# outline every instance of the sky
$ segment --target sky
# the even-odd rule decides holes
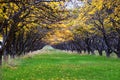
[[[83,2],[76,0],[72,0],[70,1],[65,3],[67,9],[72,9],[79,6],[83,6]]]

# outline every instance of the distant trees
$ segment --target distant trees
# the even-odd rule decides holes
[[[117,36],[118,36],[117,34],[115,35],[112,33],[116,33],[115,26],[114,26],[112,21],[110,20],[112,19],[116,20],[117,19],[118,21],[118,16],[117,18],[113,17],[115,13],[117,17],[118,13],[117,15],[118,12],[116,10],[118,7],[119,6],[118,3],[120,3],[120,2],[116,0],[117,1],[111,1],[113,0],[109,1],[103,1],[101,0],[97,6],[96,3],[97,5],[97,1],[93,1],[90,6],[92,5],[93,9],[89,12],[88,13],[90,17],[90,19],[88,19],[88,23],[93,24],[95,28],[101,32],[103,36],[103,38],[107,47],[107,54],[105,55],[109,56],[111,52],[115,52],[117,54],[118,58],[120,53],[117,53],[119,52],[115,50],[115,47],[113,50],[112,46],[109,41],[110,41],[111,37],[110,39],[108,35],[111,34],[110,36],[113,37],[112,35]],[[114,6],[113,4],[114,2]],[[116,4],[116,8],[115,6]]]
[[[15,55],[20,55],[26,52],[32,51],[38,49],[35,47],[39,45],[36,44],[40,44],[41,45],[37,48],[39,49],[41,48],[46,44],[44,43],[43,43],[42,39],[45,35],[46,34],[52,29],[48,28],[50,27],[50,25],[54,24],[59,21],[63,20],[68,16],[63,16],[62,13],[64,13],[59,5],[64,3],[56,2],[52,1],[51,3],[49,0],[49,4],[45,1],[37,0],[33,0],[29,1],[25,0],[26,1],[20,0],[10,0],[6,1],[2,0],[4,1],[0,1],[0,35],[2,36],[3,40],[0,51],[0,65],[2,62],[2,55],[4,55],[4,58],[6,62],[8,58],[8,56],[6,55],[10,54],[13,59]]]
[[[90,52],[94,54],[94,50],[98,50],[99,54],[102,55],[102,51],[104,51],[106,52],[106,56],[109,57],[112,52],[116,53],[117,56],[120,57],[120,50],[119,52],[120,46],[120,39],[119,35],[120,29],[119,31],[120,19],[120,11],[119,9],[120,5],[120,1],[118,0],[98,0],[91,0],[93,1],[86,0],[88,1],[83,1],[84,5],[76,8],[72,9],[71,15],[73,15],[72,19],[69,23],[73,30],[70,31],[73,31],[75,37],[77,36],[77,38],[73,38],[75,39],[74,40],[59,44],[58,45],[58,46],[63,45],[61,46],[66,46],[65,43],[72,46],[71,48],[69,45],[69,50],[74,50],[80,52],[83,50]],[[84,43],[84,44],[85,45],[81,46],[83,43],[81,43],[81,39]],[[61,47],[57,47],[55,44],[56,48],[60,48]],[[65,49],[67,48],[65,47],[64,47]],[[80,47],[82,48],[79,48]]]
[[[94,0],[92,2],[92,3],[89,4],[89,6],[91,10],[92,11],[89,11],[87,15],[89,16],[89,20],[88,18],[86,22],[89,26],[89,24],[93,25],[93,28],[97,30],[95,31],[100,31],[100,32],[102,36],[104,41],[107,48],[106,55],[109,57],[111,53],[111,52],[115,52],[119,58],[120,56],[119,56],[120,54],[117,46],[120,45],[119,42],[119,32],[118,34],[119,29],[118,31],[119,26],[118,25],[116,30],[116,26],[112,23],[115,21],[117,22],[114,24],[118,24],[119,20],[120,20],[119,16],[118,12],[119,13],[118,9],[120,2],[118,0],[114,1],[111,0],[107,1],[109,0],[104,1],[104,0],[99,1],[99,4],[98,1]],[[114,46],[116,46],[116,48],[114,47],[114,49],[112,44],[115,44]],[[116,43],[114,42],[117,42],[117,44],[116,44]],[[112,39],[112,43],[111,41]]]

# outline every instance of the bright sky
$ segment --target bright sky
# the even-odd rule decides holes
[[[70,2],[66,2],[66,8],[68,9],[72,9],[79,6],[83,6],[83,2],[76,0],[71,0]]]

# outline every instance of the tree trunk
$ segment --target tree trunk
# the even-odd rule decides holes
[[[120,57],[120,38],[119,36],[117,48],[117,53],[116,54],[119,59]]]
[[[2,64],[2,51],[0,51],[0,67]]]
[[[117,57],[120,58],[120,51],[118,54],[117,52]]]
[[[10,57],[11,59],[15,59],[15,55],[13,54],[11,54]]]
[[[110,57],[110,53],[106,53],[106,56],[109,57]]]
[[[8,63],[8,56],[6,48],[3,55],[3,59],[5,63]]]
[[[98,50],[99,55],[102,56],[102,50]]]
[[[103,27],[102,31],[103,35],[103,38],[107,47],[106,56],[109,57],[110,57],[111,51],[111,47],[108,42],[107,37],[107,35],[105,29]]]
[[[106,52],[106,56],[109,57],[110,57],[111,52],[109,48]]]

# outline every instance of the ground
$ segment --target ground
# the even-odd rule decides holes
[[[120,60],[116,58],[106,58],[104,55],[103,57],[94,55],[84,55],[76,54],[72,53],[72,54],[65,52],[57,50],[52,50],[48,51],[43,51],[44,54],[39,53],[39,52],[40,51],[36,52],[40,54],[28,55],[24,57],[18,58],[14,60],[12,60],[9,64],[5,65],[4,63],[2,70],[2,80],[119,80],[120,74]]]

